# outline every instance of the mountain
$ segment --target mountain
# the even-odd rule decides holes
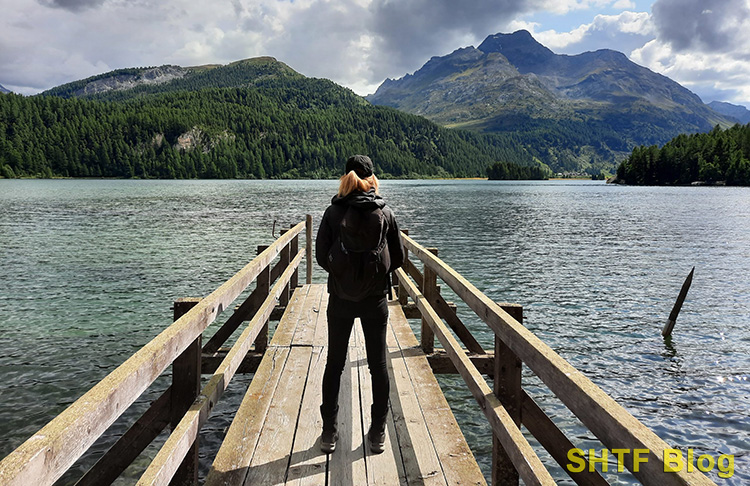
[[[507,164],[505,173],[512,176],[522,173],[511,165],[534,167],[536,176],[548,174],[550,170],[534,161],[533,156],[506,136],[447,129],[422,117],[371,104],[348,89],[324,79],[307,78],[275,59],[266,57],[238,61],[225,66],[215,65],[185,68],[177,66],[122,69],[60,86],[36,96],[0,95],[0,133],[0,177],[245,178],[338,178],[348,155],[364,152],[372,157],[379,177],[485,177],[488,168],[500,160]]]
[[[750,111],[746,107],[725,102],[713,101],[707,104],[714,110],[726,116],[731,117],[743,124],[750,123]]]
[[[0,93],[9,93],[12,92],[1,85],[0,86]]]
[[[734,121],[703,104],[699,97],[677,83],[632,62],[622,53],[607,49],[570,56],[556,54],[535,40],[529,32],[521,30],[511,34],[498,34],[487,37],[478,48],[472,46],[459,49],[446,56],[431,58],[420,70],[396,80],[387,79],[368,99],[372,104],[385,105],[423,116],[449,127],[461,127],[491,133],[513,132],[524,147],[555,170],[585,170],[594,173],[601,169],[612,170],[617,162],[625,158],[635,146],[665,143],[677,134],[709,131],[716,125],[730,126]]]
[[[184,90],[193,91],[206,88],[212,88],[253,86],[267,79],[294,78],[305,78],[285,64],[272,57],[265,56],[237,61],[226,65],[215,64],[192,67],[184,67],[169,65],[154,67],[120,69],[59,86],[46,91],[40,94],[65,98],[78,97],[105,100],[120,100],[142,95]]]

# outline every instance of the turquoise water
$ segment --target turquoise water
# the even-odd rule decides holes
[[[647,188],[611,186],[596,182],[383,181],[382,193],[415,240],[440,249],[440,256],[494,300],[523,304],[525,325],[670,444],[704,455],[734,454],[734,476],[726,480],[708,473],[719,484],[741,485],[750,479],[750,189],[721,187]],[[0,180],[0,369],[4,378],[0,406],[0,457],[5,456],[171,322],[170,302],[179,297],[207,295],[254,256],[257,245],[270,243],[273,230],[299,221],[310,212],[317,223],[336,186],[336,181],[196,181]],[[490,444],[486,421],[459,378],[440,378],[469,442],[487,474]],[[560,422],[573,441],[585,447],[601,448],[527,371],[524,378],[528,391]],[[207,449],[217,447],[249,378],[238,376],[201,437]],[[670,342],[659,334],[683,281],[694,265],[696,275]],[[66,485],[89,466],[127,426],[129,416],[118,422],[60,482]],[[463,307],[458,311],[484,346],[491,348],[492,334]],[[160,393],[158,382],[129,413],[132,417]],[[117,484],[133,484],[147,456],[123,475]],[[610,474],[612,484],[635,484],[628,474]],[[315,281],[324,281],[323,271],[315,268]],[[564,485],[564,472],[552,471]]]

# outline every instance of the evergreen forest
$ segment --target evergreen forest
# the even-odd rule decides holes
[[[481,177],[497,161],[512,169],[507,172],[517,174],[516,166],[541,166],[511,135],[487,135],[443,128],[421,117],[403,113],[391,108],[374,106],[347,89],[325,79],[306,78],[294,72],[278,72],[280,63],[272,63],[271,67],[236,63],[226,67],[200,70],[193,75],[161,85],[145,85],[130,89],[84,96],[75,93],[87,82],[71,83],[34,97],[0,94],[0,177],[226,178],[326,178],[339,176],[348,156],[359,152],[372,157],[379,177]],[[119,76],[137,74],[137,70],[117,72]]]
[[[515,164],[501,162],[497,162],[487,169],[487,175],[489,180],[547,180],[552,174],[550,168],[539,166],[522,166]]]
[[[715,127],[711,132],[686,135],[679,135],[660,148],[656,146],[644,146],[636,147],[628,158],[620,164],[617,170],[617,182],[635,185],[687,185],[695,183],[737,185],[750,186],[750,124],[744,125],[738,124],[726,129]]]

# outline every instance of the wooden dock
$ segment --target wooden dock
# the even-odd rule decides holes
[[[616,469],[626,468],[646,486],[716,486],[713,481],[696,469],[669,470],[664,458],[670,446],[522,325],[522,306],[494,302],[437,256],[437,249],[425,248],[404,232],[402,236],[408,252],[404,267],[395,272],[398,300],[389,301],[388,366],[391,382],[386,452],[373,456],[365,447],[372,393],[360,326],[355,324],[339,399],[340,442],[332,455],[320,453],[320,390],[326,355],[326,287],[312,284],[312,218],[293,226],[269,246],[260,247],[256,257],[209,296],[174,301],[174,322],[0,462],[0,486],[52,486],[160,376],[171,374],[171,383],[105,454],[76,482],[77,486],[111,485],[166,428],[171,432],[136,483],[140,486],[195,486],[199,485],[200,432],[236,373],[255,373],[216,456],[207,458],[211,465],[204,483],[209,486],[262,485],[473,485],[486,483],[433,373],[458,373],[487,420],[487,441],[492,443],[491,484],[552,486],[561,475],[579,485],[606,486],[600,459],[579,456],[581,468],[570,468],[570,452],[579,448],[564,432],[523,387],[522,366],[535,375],[601,444],[600,450],[621,451]],[[495,336],[494,349],[484,350],[458,316],[456,304],[445,301],[439,285],[447,285]],[[299,265],[306,258],[306,284],[299,285]],[[538,454],[543,448],[557,464],[543,463]],[[224,324],[207,333],[207,328],[226,313]],[[268,325],[271,319],[280,319],[273,333]],[[306,247],[300,248],[299,236],[306,235]],[[530,434],[536,441],[533,447],[527,438]]]
[[[366,446],[365,437],[370,419],[371,390],[361,327],[356,323],[348,352],[348,362],[342,376],[339,419],[340,439],[335,453],[327,455],[320,451],[319,439],[322,423],[319,412],[321,383],[325,364],[327,331],[325,313],[328,295],[323,284],[301,286],[294,293],[263,359],[212,466],[205,485],[254,484],[333,485],[486,484],[460,429],[398,302],[391,302],[387,342],[391,389],[386,451],[379,455],[372,455]]]

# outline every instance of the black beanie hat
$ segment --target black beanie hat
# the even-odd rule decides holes
[[[365,178],[373,175],[373,164],[370,158],[364,155],[353,155],[346,161],[345,173],[348,173],[353,170],[361,178]]]

